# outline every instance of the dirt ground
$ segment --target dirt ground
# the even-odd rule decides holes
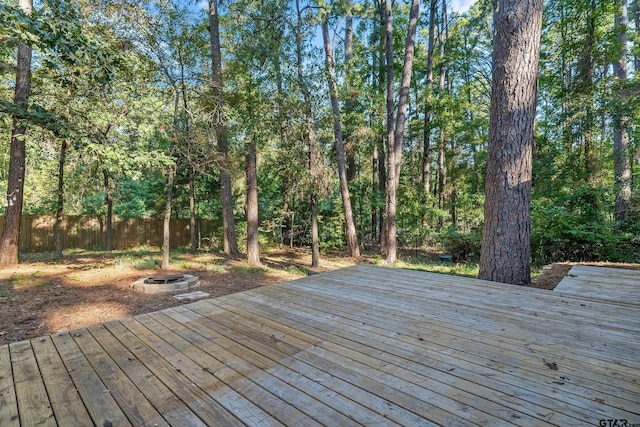
[[[108,254],[79,252],[67,255],[60,261],[34,256],[17,266],[0,269],[0,344],[12,342],[61,331],[70,330],[192,302],[192,300],[175,300],[172,294],[146,294],[134,291],[130,286],[134,281],[153,274],[184,273],[196,275],[200,280],[200,290],[214,297],[299,278],[311,274],[352,265],[354,260],[337,256],[325,257],[319,269],[310,270],[310,254],[306,250],[276,249],[263,254],[264,268],[251,267],[242,260],[229,258],[223,255],[206,253],[196,255],[172,253],[172,270],[164,272],[158,269],[160,256],[156,250],[141,250]],[[571,268],[570,263],[547,265],[531,286],[552,290]],[[639,269],[640,265],[613,265]]]
[[[184,273],[196,275],[200,280],[200,287],[196,289],[214,297],[299,278],[311,273],[315,273],[351,265],[353,261],[336,257],[324,262],[319,269],[310,270],[310,256],[304,251],[284,250],[272,251],[263,258],[264,268],[251,267],[239,259],[230,259],[220,254],[172,255],[172,268],[169,272],[154,268],[160,260],[159,252],[143,251],[110,254],[82,253],[66,255],[62,261],[56,262],[49,260],[29,260],[15,267],[0,269],[0,344],[21,340],[56,332],[70,330],[192,302],[193,300],[175,300],[173,294],[146,294],[134,291],[130,286],[135,280],[154,274],[167,274]]]

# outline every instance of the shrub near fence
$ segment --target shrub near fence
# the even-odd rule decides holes
[[[120,219],[113,217],[112,244],[114,250],[124,250],[142,246],[162,246],[163,219],[158,218],[142,219]],[[106,217],[78,216],[63,216],[63,249],[84,249],[91,250],[104,249],[106,244]],[[55,252],[55,236],[54,231],[55,217],[51,215],[23,215],[22,220],[19,250],[24,253],[45,252]],[[170,226],[170,248],[190,246],[190,221],[186,219],[172,219]],[[196,220],[196,232],[203,237],[209,237],[214,227],[214,222],[209,220]],[[4,230],[4,215],[0,215],[0,230]]]

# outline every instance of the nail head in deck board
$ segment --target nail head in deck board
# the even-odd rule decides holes
[[[52,340],[71,377],[95,424],[99,426],[105,423],[113,427],[120,427],[131,426],[125,415],[111,395],[110,392],[102,382],[72,338],[69,332],[52,335]],[[78,330],[70,333],[77,334],[89,333],[85,330]]]
[[[178,425],[182,424],[194,427],[205,427],[206,425],[168,388],[152,373],[130,352],[102,325],[96,325],[87,328],[91,334],[100,344],[107,354],[109,354],[127,376],[143,391],[149,400],[162,414],[171,425]]]
[[[14,343],[9,346],[13,368],[13,377],[16,393],[21,424],[25,426],[57,426],[49,399],[29,340],[20,342]]]
[[[77,390],[49,336],[32,339],[31,342],[53,409],[57,421],[60,426],[93,426],[93,423],[79,395]]]
[[[20,424],[15,387],[13,380],[13,376],[9,349],[9,345],[0,345],[0,426],[16,427]]]

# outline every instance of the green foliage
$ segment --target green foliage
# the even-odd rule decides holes
[[[585,184],[571,191],[567,191],[555,199],[535,200],[532,213],[532,258],[535,263],[542,264],[559,261],[593,261],[640,262],[640,246],[632,233],[622,232],[619,225],[612,220],[611,215],[606,213],[604,206],[612,206],[612,197],[607,188]]]
[[[445,251],[453,256],[453,260],[457,263],[468,262],[478,262],[479,258],[482,239],[481,231],[477,228],[469,233],[463,233],[453,227],[446,230],[442,235],[442,245]]]

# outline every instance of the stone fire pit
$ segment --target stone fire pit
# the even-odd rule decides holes
[[[134,290],[151,294],[183,291],[199,287],[200,283],[198,277],[188,274],[169,274],[167,275],[155,275],[140,279],[131,285]]]

